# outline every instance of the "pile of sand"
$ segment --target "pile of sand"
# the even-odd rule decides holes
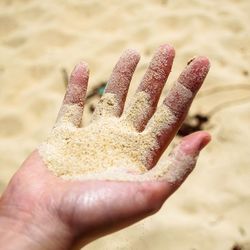
[[[204,127],[212,133],[213,141],[201,155],[196,169],[179,191],[166,203],[158,214],[122,231],[99,240],[85,248],[90,249],[132,249],[141,250],[151,249],[160,250],[164,249],[185,250],[197,249],[230,250],[236,242],[248,242],[250,237],[250,199],[249,182],[250,166],[249,149],[250,145],[249,114],[250,99],[249,80],[250,53],[249,48],[249,12],[250,4],[248,0],[237,1],[231,0],[211,1],[194,0],[164,1],[86,1],[61,1],[1,0],[0,5],[0,48],[1,52],[0,63],[0,159],[1,163],[0,186],[2,191],[10,178],[27,155],[40,143],[45,139],[53,124],[65,91],[62,70],[69,72],[77,62],[84,60],[89,63],[90,73],[90,89],[107,80],[116,61],[125,48],[136,48],[143,55],[133,79],[129,94],[134,93],[139,82],[155,49],[164,42],[168,42],[176,48],[176,58],[169,82],[173,82],[188,60],[195,55],[206,55],[211,59],[212,66],[205,84],[192,107],[191,114],[201,113],[207,114],[209,119]],[[87,104],[84,121],[88,123],[91,114],[90,105],[96,103],[97,99],[93,98]]]

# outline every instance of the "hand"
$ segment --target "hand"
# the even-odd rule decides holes
[[[156,109],[163,86],[171,70],[174,57],[174,49],[168,45],[162,45],[156,52],[144,77],[128,109],[123,112],[124,104],[131,79],[134,71],[139,60],[139,56],[135,51],[129,50],[122,55],[114,69],[103,96],[96,108],[91,124],[85,127],[80,127],[88,79],[88,70],[85,62],[77,65],[71,75],[65,97],[56,124],[48,138],[38,149],[32,153],[12,179],[0,200],[0,218],[1,228],[4,232],[0,234],[0,244],[4,244],[6,249],[15,249],[14,245],[18,243],[18,249],[69,249],[73,247],[82,246],[102,236],[128,226],[158,211],[166,199],[178,188],[195,166],[198,155],[201,150],[210,140],[210,136],[205,132],[198,132],[184,138],[169,156],[168,161],[165,166],[156,163],[177,132],[185,117],[193,99],[203,82],[209,69],[209,61],[204,57],[197,57],[189,63],[167,95],[160,107]],[[10,241],[15,236],[15,242]]]

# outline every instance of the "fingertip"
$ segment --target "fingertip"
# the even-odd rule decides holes
[[[199,89],[204,81],[207,75],[210,68],[210,62],[208,58],[204,56],[197,56],[188,61],[187,65],[183,72],[181,74],[178,79],[178,82],[182,84],[184,86],[189,89],[194,93],[196,93]]]
[[[195,155],[199,153],[211,140],[211,135],[207,132],[203,131],[199,131],[191,134],[183,138],[183,139],[180,145],[181,150],[186,154],[191,155]]]
[[[175,50],[173,46],[169,44],[165,43],[161,45],[160,46],[161,51],[162,50],[166,50],[168,55],[169,56],[173,58],[175,57]]]
[[[160,45],[159,50],[158,50],[161,55],[160,58],[161,56],[164,62],[164,58],[167,58],[167,63],[168,61],[167,66],[166,64],[168,70],[172,70],[171,69],[173,62],[173,61],[175,57],[175,50],[173,46],[165,43],[165,44]],[[170,72],[171,71],[167,72],[170,73]]]
[[[195,61],[200,63],[205,66],[210,67],[210,60],[205,56],[197,56],[195,59]]]
[[[77,104],[83,108],[85,96],[87,89],[89,74],[88,66],[86,62],[80,61],[74,68],[70,76],[69,83],[67,87],[67,90],[64,99],[63,104],[71,104],[69,105],[76,104]]]
[[[87,86],[87,82],[89,77],[89,71],[88,64],[85,62],[81,61],[75,66],[70,76],[69,83],[69,87],[71,84],[76,85],[81,85],[86,87]]]
[[[87,63],[83,61],[81,61],[77,64],[76,64],[72,72],[72,75],[79,74],[79,73],[84,74],[89,73],[89,68]]]
[[[209,144],[212,139],[211,135],[207,132],[203,131],[204,132],[200,132],[202,135],[200,141],[200,151]]]
[[[191,64],[193,63],[193,67],[197,69],[199,72],[200,70],[200,75],[204,76],[204,78],[205,78],[211,66],[210,60],[207,57],[203,56],[197,56],[193,61]]]
[[[139,62],[140,58],[141,57],[139,52],[135,49],[127,49],[123,52],[122,57],[128,58],[128,59],[133,61],[137,63]]]

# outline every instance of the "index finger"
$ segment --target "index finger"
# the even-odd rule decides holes
[[[157,142],[159,147],[153,152],[154,156],[153,158],[154,160],[150,165],[154,165],[173,138],[177,132],[181,125],[185,117],[196,94],[200,88],[205,79],[210,67],[209,60],[205,57],[197,57],[185,68],[181,74],[178,79],[170,90],[163,103],[158,109],[155,114],[150,121],[146,129],[148,133],[155,133]]]

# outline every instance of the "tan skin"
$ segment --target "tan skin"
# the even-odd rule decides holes
[[[26,160],[11,180],[0,200],[0,246],[6,249],[54,249],[77,249],[100,237],[128,226],[158,211],[166,200],[183,182],[193,167],[179,180],[173,183],[166,179],[147,181],[117,181],[95,180],[64,180],[56,176],[48,170],[37,150],[35,150]],[[164,104],[172,108],[178,120],[169,131],[164,131],[159,139],[160,148],[153,152],[155,161],[157,161],[178,130],[188,110],[192,100],[204,80],[209,68],[209,61],[203,57],[198,57],[190,63],[178,79],[182,84],[191,90],[194,94],[188,102],[175,105],[171,96],[166,97]],[[163,73],[163,77],[151,77],[149,81],[143,80],[139,87],[150,94],[153,101],[147,120],[139,121],[136,125],[138,131],[142,131],[146,124],[155,111],[161,91],[171,69],[175,51],[168,45],[162,45],[156,53],[163,50],[167,53],[167,57],[162,56],[161,60],[166,60],[166,64],[153,59],[146,75],[156,74],[158,69]],[[83,108],[88,78],[88,71],[85,64],[80,64],[74,70],[70,79],[68,88],[63,104],[77,104]],[[126,97],[126,88],[122,94],[116,81],[120,74],[129,74],[122,84],[128,86],[139,58],[128,64],[127,58],[121,57],[115,67],[105,92],[120,94],[120,108],[117,112],[117,116],[121,115]],[[196,159],[201,149],[211,140],[209,134],[205,132],[198,132],[184,138],[178,147],[181,152]],[[173,90],[169,93],[177,99],[180,94]],[[77,92],[72,91],[75,83],[80,87]],[[61,111],[59,118],[63,115]],[[152,85],[157,86],[152,89]]]

